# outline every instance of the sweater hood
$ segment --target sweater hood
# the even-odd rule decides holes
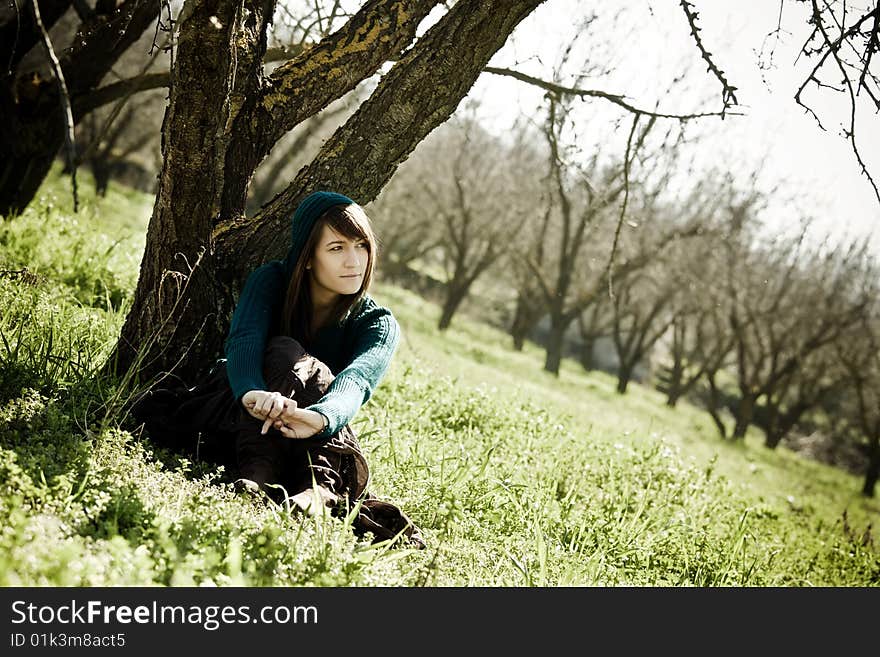
[[[329,208],[336,205],[348,205],[356,203],[350,198],[340,193],[326,191],[316,191],[305,197],[296,208],[291,223],[291,244],[284,261],[286,274],[288,279],[293,272],[295,265],[302,253],[303,248],[312,229],[320,216]]]

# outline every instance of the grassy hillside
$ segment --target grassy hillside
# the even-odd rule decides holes
[[[784,450],[767,451],[755,435],[736,445],[721,442],[705,413],[685,404],[669,410],[658,392],[633,384],[625,397],[615,393],[615,380],[565,361],[559,379],[542,372],[543,353],[535,346],[514,353],[507,335],[460,317],[446,334],[435,332],[438,309],[403,289],[379,284],[373,296],[394,309],[405,336],[390,373],[353,423],[373,469],[372,493],[396,501],[422,529],[429,549],[418,551],[358,540],[342,520],[291,515],[285,507],[234,495],[227,474],[207,464],[190,462],[152,446],[121,410],[132,391],[125,383],[94,376],[121,324],[135,279],[151,199],[115,188],[104,200],[86,199],[86,210],[73,217],[63,182],[53,176],[43,196],[21,216],[0,224],[0,515],[0,585],[207,585],[418,586],[422,585],[873,586],[880,583],[880,555],[871,526],[880,516],[880,503],[860,498],[858,478]]]

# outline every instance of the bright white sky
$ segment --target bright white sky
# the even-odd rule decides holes
[[[781,179],[787,181],[778,206],[768,213],[782,230],[802,215],[813,216],[817,232],[869,239],[875,253],[880,254],[880,205],[840,130],[849,113],[844,105],[834,105],[814,91],[804,98],[813,100],[827,133],[792,100],[809,69],[809,62],[794,63],[805,33],[804,5],[788,0],[785,4],[781,41],[767,41],[767,49],[776,42],[773,68],[762,71],[757,62],[766,36],[777,27],[778,0],[691,0],[699,13],[702,39],[731,84],[736,86],[742,117],[702,119],[714,135],[700,147],[705,162],[725,165],[742,175],[754,169],[763,157],[765,186],[769,187]],[[650,109],[658,101],[661,111],[686,112],[720,108],[720,85],[703,64],[678,0],[620,0],[614,3],[579,3],[574,0],[549,0],[522,23],[490,64],[519,70],[548,79],[561,43],[566,43],[584,11],[600,11],[600,20],[592,26],[576,61],[589,60],[612,71],[609,75],[594,75],[579,86],[626,94],[634,104]],[[509,79],[483,74],[470,96],[481,99],[488,119],[502,131],[519,115],[531,113],[541,104],[542,91]],[[880,184],[880,116],[866,113],[857,124],[860,151]],[[587,139],[607,140],[607,118],[621,112],[599,99],[584,104],[584,127]],[[662,92],[684,65],[691,67],[684,81],[688,88],[664,97]],[[611,12],[620,7],[623,11],[615,23]],[[701,109],[699,99],[710,100]]]

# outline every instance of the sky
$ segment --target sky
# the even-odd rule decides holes
[[[880,255],[880,204],[868,180],[862,175],[850,145],[840,132],[849,112],[834,95],[811,92],[805,96],[813,105],[826,128],[825,132],[792,98],[811,68],[811,62],[796,57],[806,33],[803,3],[785,2],[779,38],[767,38],[777,28],[780,3],[775,0],[691,0],[698,12],[702,38],[717,65],[737,90],[739,117],[701,119],[701,127],[712,134],[701,143],[699,159],[745,175],[759,167],[765,186],[784,180],[783,190],[765,216],[783,231],[806,214],[814,220],[814,237],[868,240],[874,253]],[[602,5],[600,17],[585,29],[579,26],[578,16],[601,5],[566,0],[549,0],[523,21],[489,65],[513,68],[539,77],[550,78],[560,45],[577,31],[588,33],[570,61],[590,61],[582,87],[624,94],[635,104],[650,109],[658,102],[662,111],[683,112],[720,108],[720,84],[703,63],[678,0],[623,0]],[[483,73],[469,97],[481,99],[481,111],[490,123],[504,131],[519,115],[532,113],[541,103],[542,91],[511,79]],[[860,152],[880,185],[880,115],[865,113],[857,117]],[[583,127],[585,134],[607,139],[600,117],[620,116],[621,111],[597,99],[584,104]],[[686,69],[683,82],[672,95],[664,93],[673,78]],[[617,18],[605,6],[623,10]]]

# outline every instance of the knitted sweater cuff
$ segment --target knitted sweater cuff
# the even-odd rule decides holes
[[[365,383],[355,378],[337,377],[331,385],[329,390],[319,402],[306,408],[321,413],[328,419],[328,425],[317,437],[328,437],[336,434],[347,424],[351,421],[366,399],[365,391],[368,389]]]

